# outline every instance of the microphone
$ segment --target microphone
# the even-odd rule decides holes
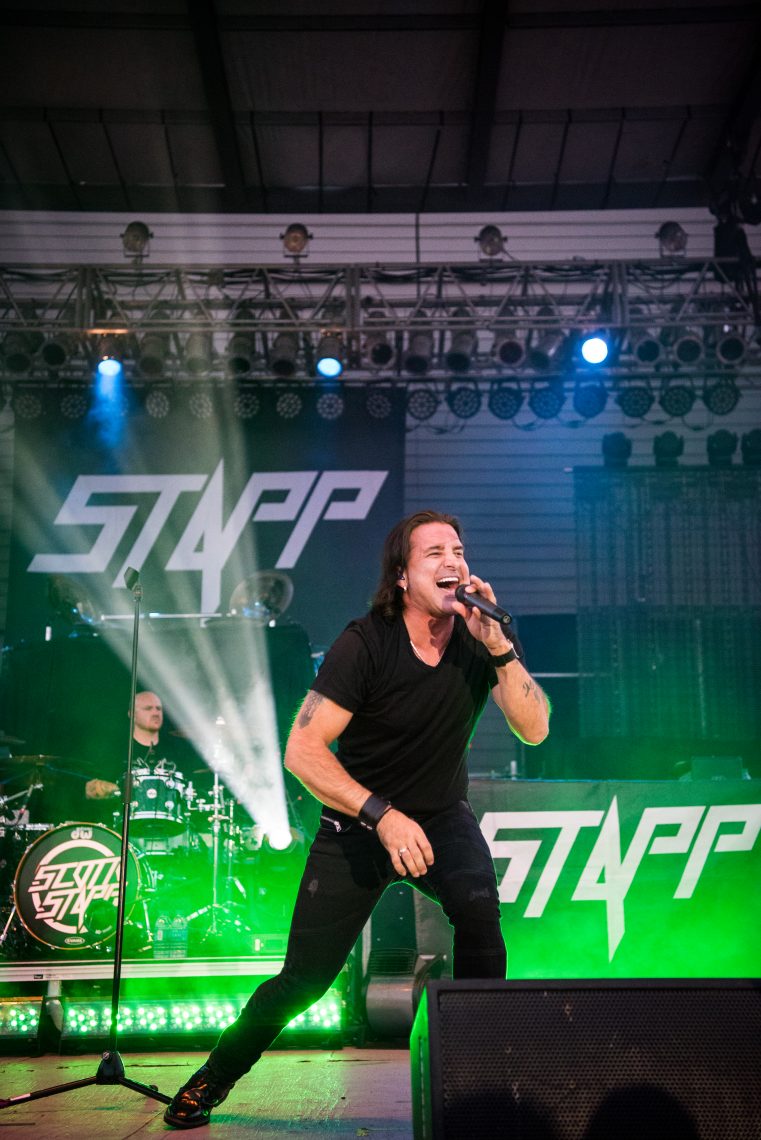
[[[455,590],[455,596],[458,601],[471,608],[478,608],[482,614],[506,626],[512,622],[512,616],[500,606],[488,600],[477,592],[466,592],[465,584],[459,584]]]

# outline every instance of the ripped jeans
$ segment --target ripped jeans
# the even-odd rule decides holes
[[[247,1072],[290,1020],[318,1000],[337,977],[378,900],[389,885],[400,880],[376,834],[361,827],[357,821],[327,808],[307,860],[296,900],[282,973],[260,984],[234,1023],[224,1030],[209,1059],[224,1077],[234,1080]],[[455,978],[505,978],[506,952],[501,930],[496,877],[489,849],[470,805],[464,801],[420,822],[434,851],[434,862],[425,875],[407,881],[442,907],[453,929],[453,974]],[[335,817],[342,829],[339,833],[330,817]]]

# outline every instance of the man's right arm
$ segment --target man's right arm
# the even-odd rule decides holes
[[[285,765],[323,804],[356,818],[372,791],[353,779],[331,751],[330,746],[347,727],[353,714],[314,690],[310,690],[297,714],[286,745]],[[377,826],[378,837],[387,849],[397,873],[406,875],[408,871],[415,877],[424,873],[433,860],[433,854],[422,828],[405,814],[392,808],[382,818]],[[407,853],[404,860],[399,854],[400,849]]]
[[[285,755],[285,765],[322,803],[355,817],[369,794],[357,781],[353,780],[331,751],[330,746],[346,728],[353,716],[350,712],[314,690],[310,689],[297,715],[288,738]]]

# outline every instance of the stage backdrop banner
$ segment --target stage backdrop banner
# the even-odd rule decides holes
[[[290,392],[269,388],[234,403],[233,394],[195,393],[195,403],[178,389],[169,415],[154,419],[132,398],[107,420],[91,412],[76,421],[62,416],[57,394],[47,394],[45,412],[36,419],[17,419],[13,522],[7,642],[41,638],[52,613],[48,599],[51,578],[62,576],[87,595],[97,614],[131,614],[133,598],[123,585],[127,566],[141,571],[145,613],[226,613],[234,586],[256,570],[276,570],[290,577],[295,593],[286,617],[303,625],[314,647],[327,646],[350,619],[365,612],[377,579],[381,543],[403,510],[404,412],[402,393],[385,392],[373,402],[363,390]]]
[[[761,977],[761,841],[761,780],[706,780],[663,782],[593,782],[496,781],[472,780],[470,798],[496,864],[510,979]]]

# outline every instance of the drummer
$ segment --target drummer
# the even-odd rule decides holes
[[[161,699],[152,691],[141,691],[135,695],[133,727],[133,768],[143,767],[159,760],[163,754],[159,751],[159,737],[163,722],[163,707]],[[86,797],[91,800],[101,800],[110,799],[119,795],[121,790],[119,784],[100,776],[89,780],[85,787]]]

